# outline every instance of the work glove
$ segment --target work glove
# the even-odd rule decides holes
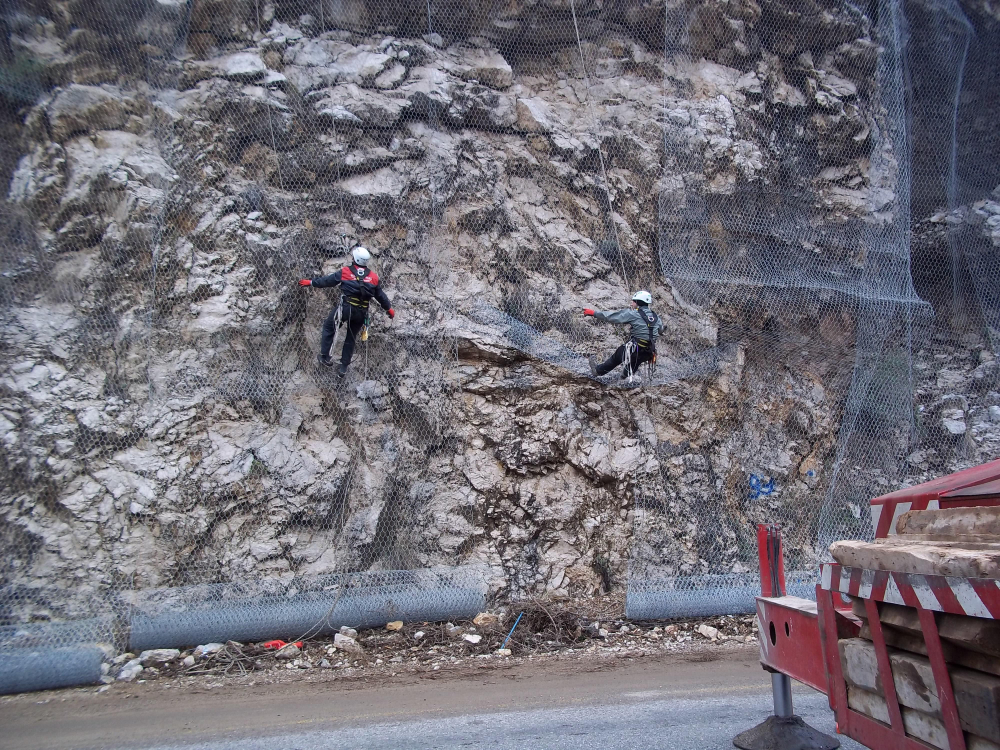
[[[307,287],[312,285],[312,283],[310,279],[303,279],[299,280],[298,284],[303,287]]]
[[[387,312],[388,315],[390,319],[394,319],[395,314],[394,309],[390,308]]]
[[[595,310],[589,308],[585,308],[583,312],[584,316],[594,316],[595,314]]]

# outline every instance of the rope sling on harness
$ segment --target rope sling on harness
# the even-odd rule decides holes
[[[335,338],[331,350],[332,352],[336,344],[337,337],[339,337],[340,329],[344,326],[343,317],[343,303],[337,305],[336,311],[334,317]],[[371,321],[370,313],[366,315],[364,323],[357,339],[362,342],[367,342],[369,338],[369,332]]]
[[[651,358],[646,362],[649,380],[652,380],[656,363],[656,351],[653,327],[657,322],[657,315],[645,308],[639,307],[637,311],[647,327],[649,346],[651,350]],[[625,371],[627,375],[628,382],[631,383],[635,372],[632,365],[633,357],[638,355],[638,350],[641,345],[637,339],[630,336],[626,344],[625,357]]]
[[[334,318],[334,333],[330,351],[331,356],[335,349],[337,341],[340,334],[340,330],[343,324],[342,303],[338,303],[335,309]]]
[[[632,367],[632,358],[637,352],[637,345],[635,340],[630,336],[625,345],[625,352],[624,356],[625,364],[625,372],[627,376],[627,382],[631,383],[635,374]]]

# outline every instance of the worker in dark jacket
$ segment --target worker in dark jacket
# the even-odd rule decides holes
[[[635,373],[640,365],[647,362],[655,362],[656,353],[655,344],[661,330],[661,325],[658,317],[649,307],[653,299],[648,291],[639,291],[634,294],[629,308],[613,312],[596,311],[589,308],[584,309],[584,315],[593,317],[598,321],[616,324],[626,324],[630,326],[630,341],[618,348],[605,362],[599,364],[592,358],[589,365],[594,376],[604,376],[623,363],[627,363],[623,377],[628,377]]]
[[[363,247],[353,249],[353,264],[327,276],[299,280],[299,286],[325,288],[341,285],[342,299],[340,307],[332,310],[323,324],[319,362],[325,366],[332,366],[333,362],[330,353],[338,326],[347,326],[347,334],[343,345],[338,373],[343,378],[346,374],[346,370],[352,359],[357,339],[366,322],[370,301],[373,297],[384,308],[391,320],[395,314],[389,299],[381,287],[378,275],[368,268],[371,253]]]

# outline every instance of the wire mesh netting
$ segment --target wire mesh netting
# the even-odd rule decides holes
[[[665,617],[750,611],[756,582],[755,522],[782,523],[795,592],[807,593],[830,540],[870,536],[869,497],[998,456],[1000,441],[997,347],[1000,143],[991,131],[998,24],[990,9],[951,1],[555,0],[503,3],[310,0],[26,0],[6,6],[0,62],[5,180],[0,297],[5,357],[0,404],[4,559],[0,644],[11,653],[95,642],[122,649],[297,635],[400,618],[438,619],[479,611],[488,597],[577,596],[627,586],[630,617]],[[594,367],[641,332],[599,322],[648,289],[658,318],[655,368]],[[395,316],[357,292],[297,282],[364,277],[373,270]],[[351,266],[354,249],[369,249],[369,269]]]

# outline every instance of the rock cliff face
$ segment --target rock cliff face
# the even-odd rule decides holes
[[[690,295],[662,274],[664,241],[696,211],[705,236],[731,234],[722,221],[745,216],[754,248],[789,239],[767,221],[792,204],[822,230],[891,223],[899,207],[895,177],[869,167],[895,160],[874,75],[879,44],[871,17],[836,3],[817,3],[810,13],[780,2],[513,3],[494,13],[460,2],[432,4],[429,34],[426,3],[284,2],[37,2],[8,17],[10,61],[31,61],[31,76],[6,77],[5,96],[22,99],[3,227],[0,532],[6,548],[4,618],[77,616],[108,591],[213,581],[476,562],[487,564],[494,593],[575,595],[623,585],[629,560],[655,561],[642,576],[744,571],[752,563],[752,521],[782,519],[794,539],[796,564],[812,561],[818,511],[829,482],[854,361],[855,311],[824,296]],[[393,324],[378,312],[344,384],[315,364],[320,327],[337,294],[297,288],[296,280],[337,269],[355,242],[369,247],[398,314]],[[580,308],[619,309],[636,288],[650,288],[664,324],[658,372],[638,390],[592,379],[583,355],[610,353],[618,334],[582,320]],[[997,449],[995,371],[969,402],[940,383],[920,385],[948,437],[936,459],[914,453],[910,462],[922,470],[975,462]],[[964,385],[995,365],[985,340],[969,338],[952,363]],[[864,265],[853,246],[806,247],[828,266]],[[888,488],[905,477],[887,466],[879,476]],[[946,343],[926,353],[928,379]],[[673,16],[687,32],[673,40]]]

